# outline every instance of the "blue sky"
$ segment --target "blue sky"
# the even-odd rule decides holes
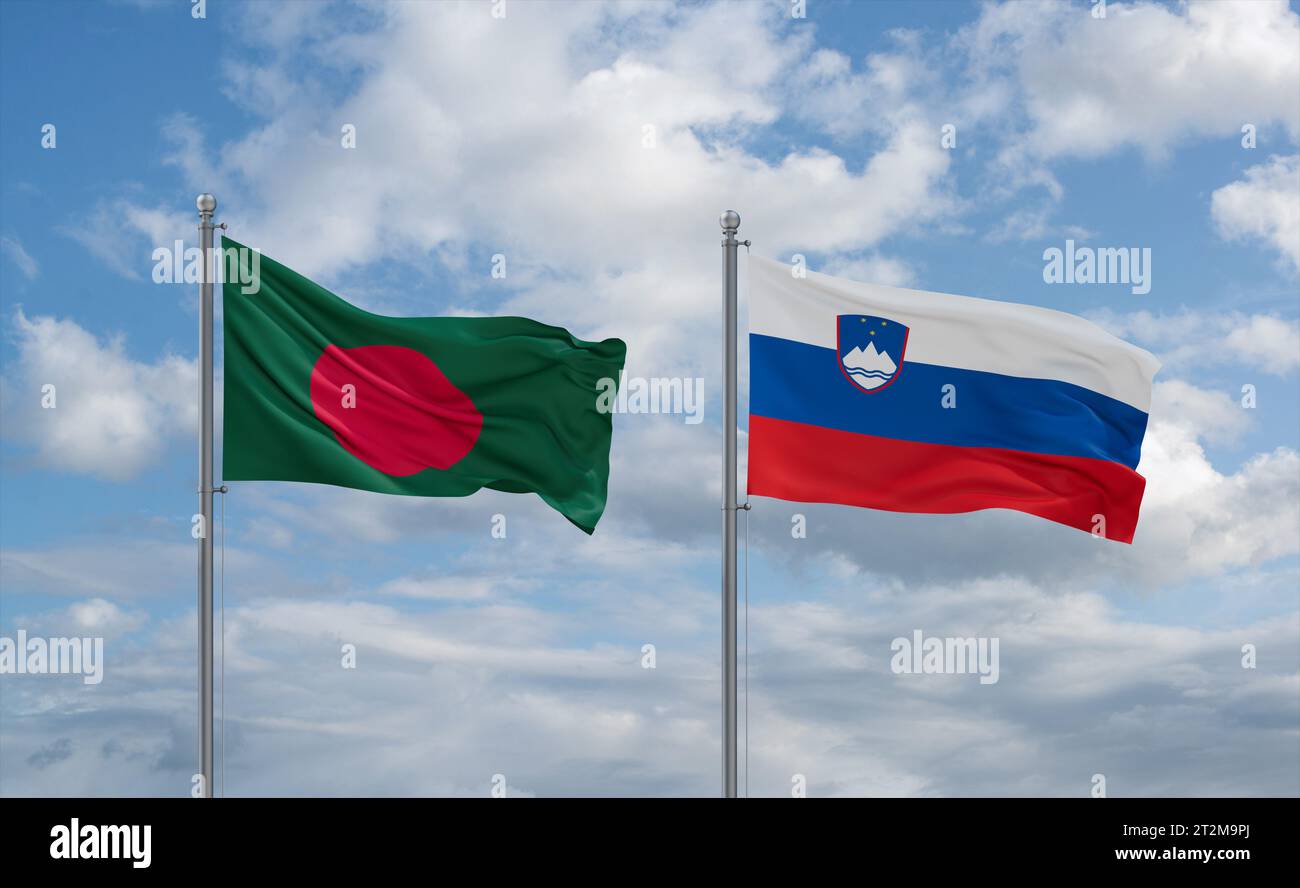
[[[530,3],[398,4],[208,2],[204,20],[178,2],[0,4],[0,585],[0,631],[106,637],[105,682],[90,689],[73,676],[0,677],[0,794],[186,794],[193,768],[195,287],[152,283],[153,248],[195,238],[194,194],[214,191],[230,233],[369,309],[394,314],[511,313],[629,342],[629,374],[704,378],[705,422],[669,415],[617,416],[609,513],[589,540],[531,496],[424,501],[286,484],[232,484],[227,532],[226,790],[234,794],[482,794],[501,772],[515,794],[712,794],[717,786],[719,393],[717,212],[734,205],[756,253],[857,279],[1043,305],[1085,315],[1163,358],[1141,468],[1149,487],[1134,547],[1120,547],[1021,514],[903,515],[755,500],[750,539],[751,793],[784,796],[797,772],[815,795],[1085,794],[1104,772],[1113,795],[1299,793],[1300,683],[1300,309],[1300,15],[1288,3],[1109,4],[1102,20],[1089,4],[807,3],[807,18],[791,18],[789,3],[673,4]],[[930,635],[999,635],[1003,675],[997,686],[889,672],[889,641],[920,626]],[[1066,242],[1151,249],[1153,289],[1044,283],[1042,251]],[[339,668],[340,644],[358,645],[358,669]],[[1239,667],[1243,643],[1259,646],[1258,669]],[[58,408],[39,409],[44,383],[57,382]],[[507,279],[489,277],[492,254],[508,257]],[[791,538],[791,514],[807,516],[808,538]],[[656,645],[658,668],[641,669],[641,645]],[[508,516],[507,539],[489,536],[495,513]],[[357,126],[357,148],[339,146],[344,123]],[[1241,408],[1241,386],[1256,386],[1257,407]],[[41,148],[45,123],[57,127],[57,147]],[[940,146],[943,125],[956,126],[956,147]]]

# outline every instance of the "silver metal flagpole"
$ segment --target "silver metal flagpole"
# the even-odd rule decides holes
[[[739,242],[736,235],[741,221],[738,212],[728,210],[721,214],[719,222],[723,230],[724,304],[724,424],[723,485],[724,507],[722,591],[723,759],[723,787],[725,798],[737,797],[737,482],[737,258]]]
[[[202,797],[211,798],[213,794],[213,534],[213,329],[214,323],[212,254],[214,235],[213,214],[218,203],[212,194],[202,193],[196,199],[200,219],[199,230],[202,259],[200,282],[199,330],[200,344],[200,428],[199,455],[200,483],[199,494],[203,533],[200,540],[198,570],[199,716],[200,758],[203,784]]]

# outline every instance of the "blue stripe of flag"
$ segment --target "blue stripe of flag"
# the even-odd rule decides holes
[[[900,374],[888,387],[872,393],[863,392],[843,375],[835,350],[759,334],[750,334],[750,409],[752,414],[857,433],[911,441],[961,446],[1002,448],[1027,452],[1103,459],[1136,468],[1148,414],[1122,402],[1074,384],[1052,380],[1025,378],[904,361]],[[950,384],[956,387],[956,408],[942,407],[943,386]]]

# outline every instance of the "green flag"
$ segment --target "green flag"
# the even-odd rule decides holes
[[[626,345],[616,338],[597,343],[577,339],[563,329],[522,318],[398,318],[372,314],[355,307],[281,264],[260,256],[255,288],[237,280],[228,270],[223,288],[224,374],[223,474],[225,480],[276,480],[331,484],[385,493],[424,496],[466,496],[484,487],[514,493],[534,492],[588,534],[592,533],[606,505],[612,425],[610,412],[598,408],[598,396],[610,391],[624,364]],[[246,247],[223,237],[223,255],[249,255]]]

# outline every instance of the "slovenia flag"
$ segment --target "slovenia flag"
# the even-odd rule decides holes
[[[791,266],[753,256],[750,260],[750,411],[748,493],[795,501],[836,503],[903,512],[956,513],[1001,507],[1020,511],[1131,544],[1146,481],[1136,472],[1158,360],[1078,316],[1033,306],[853,282],[811,272],[797,278]]]

